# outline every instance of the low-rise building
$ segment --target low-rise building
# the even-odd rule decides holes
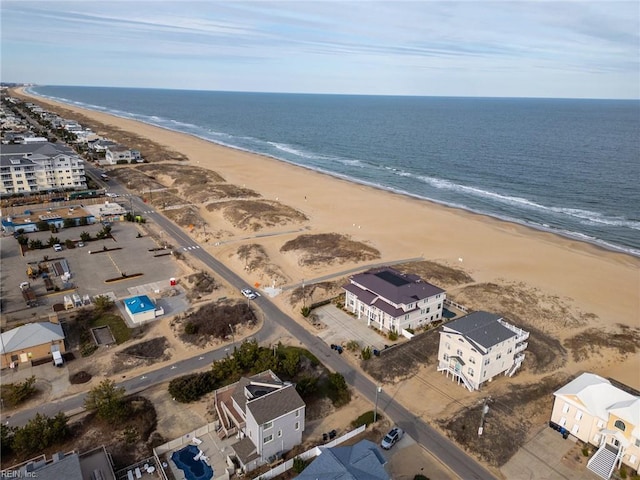
[[[405,274],[388,267],[386,267],[351,276],[349,284],[342,286],[345,291],[345,308],[360,318],[365,318],[368,326],[373,326],[383,331],[391,331],[399,333],[405,329],[416,329],[434,321],[441,319],[446,294],[442,289],[423,280],[417,275]]]
[[[477,311],[441,326],[438,356],[438,371],[442,371],[467,387],[470,391],[479,390],[482,384],[501,374],[512,376],[522,364],[525,356],[524,352],[528,345],[529,332],[523,330],[505,321],[501,316],[483,311]]]
[[[153,320],[158,316],[164,313],[161,309],[157,309],[155,303],[146,295],[132,297],[124,300],[124,306],[133,324],[139,325],[147,321]]]
[[[132,163],[140,161],[142,158],[140,153],[138,150],[134,150],[122,145],[115,145],[107,147],[105,154],[105,158],[99,161],[100,164],[113,165],[120,163]]]
[[[551,425],[564,431],[584,442],[598,447],[597,451],[588,462],[588,468],[603,478],[609,479],[615,467],[624,464],[637,471],[640,466],[640,396],[629,392],[620,385],[614,385],[611,381],[592,373],[584,373],[554,392],[554,402],[551,415]]]
[[[236,383],[216,391],[214,399],[216,411],[221,424],[219,434],[222,438],[236,434],[242,439],[232,447],[243,471],[248,472],[267,462],[277,458],[285,452],[302,443],[302,434],[305,428],[305,404],[293,384],[281,381],[272,371],[269,370],[248,378],[244,377]]]
[[[61,325],[57,323],[47,322],[40,322],[38,323],[29,323],[5,332],[1,334],[0,349],[0,368],[4,369],[8,367],[17,368],[20,364],[29,362],[47,357],[52,357],[52,352],[57,351],[61,353],[65,353],[65,346],[64,342],[65,336]]]

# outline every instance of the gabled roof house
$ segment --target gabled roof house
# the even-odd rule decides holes
[[[437,320],[441,319],[444,302],[446,295],[444,290],[425,281],[416,275],[402,273],[390,267],[383,267],[352,276],[349,283],[343,286],[345,292],[345,308],[353,313],[359,318],[366,318],[368,326],[373,326],[384,331],[394,331],[399,333],[404,329],[410,328],[415,329]]]
[[[271,370],[253,376],[241,378],[238,382],[215,391],[215,407],[221,424],[218,434],[222,439],[235,434],[242,439],[232,447],[243,471],[247,472],[277,457],[302,442],[302,433],[305,427],[305,404],[292,383],[281,381]]]
[[[524,351],[528,345],[529,332],[523,330],[505,321],[501,316],[483,311],[477,311],[445,324],[441,327],[437,370],[445,372],[455,380],[463,384],[470,390],[479,390],[483,383],[491,380],[496,376],[503,373],[511,377],[521,365],[524,360]]]
[[[53,351],[65,352],[65,347],[64,342],[65,336],[61,325],[57,323],[45,322],[31,323],[17,327],[1,334],[0,349],[1,368],[5,368],[12,365],[16,367],[21,363],[25,363],[51,355]]]

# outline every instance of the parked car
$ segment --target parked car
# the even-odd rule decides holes
[[[119,197],[119,194],[111,192],[107,192],[105,195],[108,197],[115,198]]]
[[[63,250],[63,248],[61,244],[54,244],[53,247],[54,251],[59,252]]]
[[[383,439],[381,443],[381,448],[388,450],[394,446],[402,437],[404,433],[403,430],[398,427],[393,427]]]
[[[244,296],[250,299],[254,299],[258,297],[260,295],[257,293],[250,289],[242,289],[241,292]]]
[[[80,248],[85,246],[84,242],[81,241],[77,243],[76,246]]]

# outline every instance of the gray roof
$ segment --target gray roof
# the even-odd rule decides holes
[[[257,423],[260,425],[273,420],[305,406],[305,403],[297,392],[293,384],[288,384],[277,390],[259,397],[252,400],[248,400],[246,405],[247,411],[250,411]]]
[[[62,459],[41,465],[36,464],[33,470],[33,476],[37,478],[48,479],[81,480],[83,480],[79,457],[75,452],[73,454],[65,456]],[[26,474],[22,473],[21,478],[25,478]],[[28,470],[29,466],[21,469],[23,472],[26,468]]]
[[[461,334],[471,341],[480,346],[487,349],[508,339],[518,335],[497,321],[503,318],[498,315],[482,311],[477,311],[448,323],[443,326],[443,330],[449,329]]]
[[[245,393],[245,388],[253,382],[266,383],[274,386],[275,387],[281,387],[282,383],[279,379],[271,370],[268,370],[249,377],[243,377],[238,381],[234,390],[231,396],[235,401],[244,414],[245,411],[247,399]]]
[[[244,437],[243,439],[231,446],[232,447],[236,455],[244,465],[255,459],[259,457],[256,447],[252,441],[249,437]]]
[[[296,478],[300,480],[391,480],[384,468],[385,460],[378,448],[374,443],[368,440],[362,440],[356,444],[351,446],[322,449],[322,453]]]
[[[65,337],[61,325],[47,322],[31,323],[10,330],[1,334],[2,342],[0,345],[0,353],[9,353],[54,341],[64,340]]]
[[[16,166],[35,165],[35,162],[21,155],[0,155],[0,166],[5,167]],[[17,160],[20,163],[13,163],[12,160],[15,161]]]
[[[444,292],[444,290],[425,281],[416,275],[402,273],[392,268],[386,267],[384,268],[371,270],[351,277],[351,282],[354,282],[377,295],[395,304],[409,304]]]
[[[1,151],[1,155],[24,155],[30,153],[34,154],[36,153],[48,156],[54,156],[62,154],[73,156],[78,156],[70,147],[60,143],[42,142],[44,143],[22,144],[15,144],[3,145]]]

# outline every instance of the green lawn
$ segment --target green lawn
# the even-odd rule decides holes
[[[118,315],[106,313],[95,318],[91,321],[90,328],[105,326],[109,326],[117,344],[123,343],[131,338],[131,331],[122,318]]]

